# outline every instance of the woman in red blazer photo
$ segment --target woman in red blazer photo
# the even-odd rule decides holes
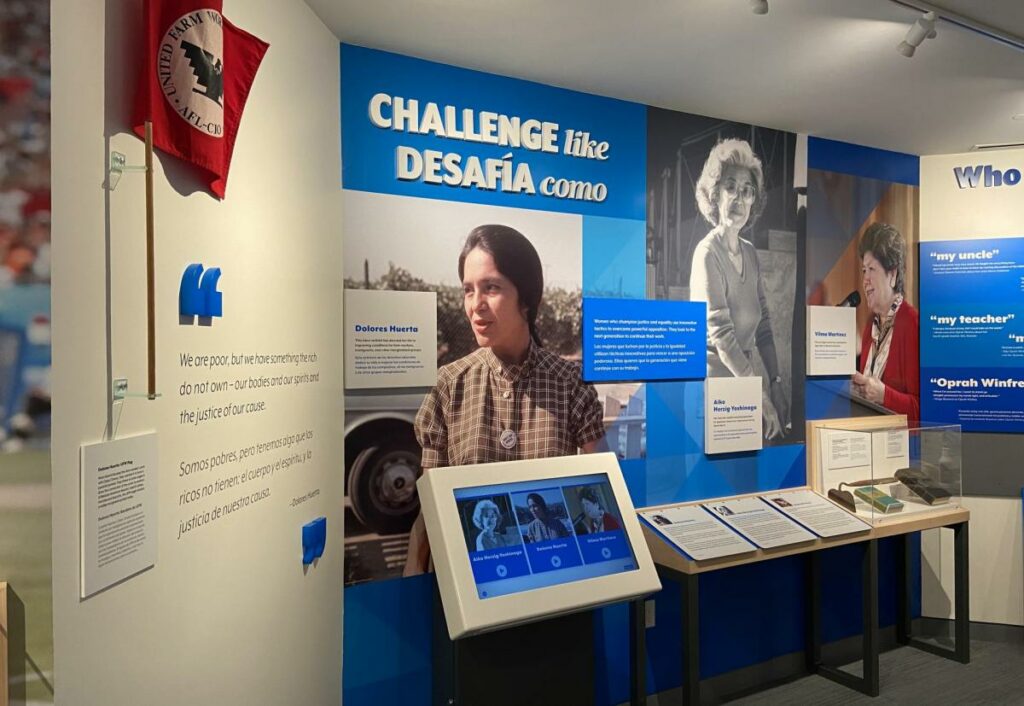
[[[905,299],[906,243],[899,231],[889,224],[876,223],[868,227],[861,239],[858,249],[862,264],[862,285],[871,317],[862,334],[861,371],[854,374],[852,381],[853,392],[894,412],[907,415],[910,426],[918,425],[920,418],[919,340],[919,312]]]

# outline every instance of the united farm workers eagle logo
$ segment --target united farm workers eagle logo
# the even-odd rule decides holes
[[[159,87],[174,111],[195,129],[215,138],[223,137],[224,131],[223,84],[223,21],[220,13],[212,9],[203,9],[180,16],[164,33],[156,57]]]

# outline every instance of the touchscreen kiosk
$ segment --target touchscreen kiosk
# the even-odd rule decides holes
[[[553,458],[433,469],[420,478],[418,487],[448,627],[452,639],[649,594],[661,588],[616,459],[612,453]]]

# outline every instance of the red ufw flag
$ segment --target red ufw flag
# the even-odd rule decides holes
[[[152,121],[154,146],[201,168],[212,192],[219,198],[224,199],[229,167],[242,114],[253,81],[269,45],[258,38],[236,27],[223,17],[221,0],[144,0],[144,63],[132,121],[134,132],[144,138],[146,120]]]

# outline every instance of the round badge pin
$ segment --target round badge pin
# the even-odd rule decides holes
[[[512,429],[506,429],[500,433],[499,441],[503,448],[507,449],[511,449],[517,445],[517,435]]]

